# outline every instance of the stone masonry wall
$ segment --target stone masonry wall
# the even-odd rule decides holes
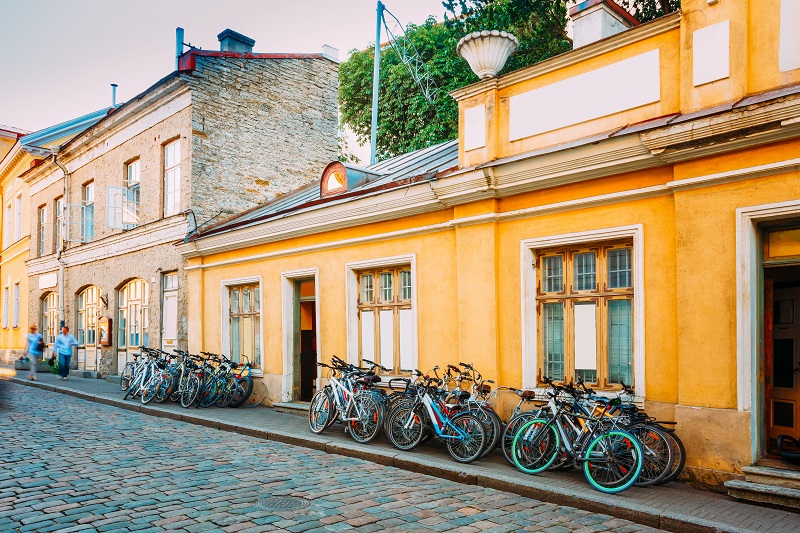
[[[338,64],[327,59],[281,59],[210,57],[197,56],[196,71],[185,77],[192,88],[192,185],[190,204],[200,225],[221,211],[212,223],[266,202],[318,178],[327,164],[337,158],[337,120]]]

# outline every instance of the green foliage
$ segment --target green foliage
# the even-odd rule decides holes
[[[681,5],[681,0],[616,0],[618,4],[633,14],[633,16],[643,23],[680,9]]]
[[[385,46],[382,51],[379,95],[377,155],[379,160],[456,138],[458,129],[457,103],[446,93],[478,81],[466,62],[456,54],[456,46],[461,37],[472,31],[487,29],[508,30],[519,38],[520,47],[501,73],[521,68],[569,50],[571,45],[566,35],[566,0],[446,0],[443,4],[449,13],[442,24],[430,18],[420,25],[408,25],[406,35],[414,45],[439,91],[434,103],[428,102],[393,49]],[[348,60],[340,65],[339,103],[342,123],[348,125],[355,133],[360,144],[370,140],[374,46],[361,51],[354,51]]]

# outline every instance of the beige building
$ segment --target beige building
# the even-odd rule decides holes
[[[187,344],[185,263],[174,247],[201,226],[208,225],[304,184],[309,169],[321,169],[336,153],[338,63],[321,54],[259,54],[246,52],[190,50],[179,58],[179,68],[60,147],[41,164],[22,175],[30,191],[31,240],[28,273],[31,290],[27,311],[30,320],[40,322],[51,342],[61,321],[69,325],[80,343],[74,363],[79,369],[104,375],[114,373],[142,344],[170,351]],[[227,30],[220,35],[220,42],[242,44],[248,38]]]

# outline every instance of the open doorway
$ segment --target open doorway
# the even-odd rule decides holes
[[[293,303],[294,313],[293,336],[292,401],[309,402],[314,394],[317,374],[317,340],[316,297],[315,279],[294,279],[294,294]]]
[[[778,449],[778,438],[783,435],[800,440],[800,228],[783,225],[766,229],[764,241],[764,290],[763,294],[764,308],[764,384],[765,458],[759,463],[784,468],[800,469],[797,464],[785,460],[796,447],[788,444]]]

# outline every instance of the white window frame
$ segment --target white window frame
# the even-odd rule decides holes
[[[636,396],[635,401],[644,402],[646,393],[645,374],[645,322],[644,261],[644,245],[643,226],[639,224],[527,239],[522,239],[520,247],[522,349],[522,387],[526,389],[537,389],[537,369],[543,366],[542,355],[538,353],[538,322],[536,312],[536,271],[534,263],[537,250],[542,249],[624,239],[633,239],[632,260],[633,291],[635,295],[633,302],[633,371]]]
[[[14,218],[14,242],[19,241],[22,237],[22,228],[23,224],[22,220],[23,216],[22,209],[23,204],[22,201],[22,194],[20,193],[15,197],[14,204],[14,211],[15,209]]]
[[[316,330],[317,362],[321,362],[322,344],[320,314],[319,279],[319,267],[281,272],[282,312],[282,330],[283,364],[281,401],[286,402],[292,402],[294,341],[294,282],[300,280],[313,279],[315,286],[315,320],[317,325]],[[318,391],[321,387],[320,373],[317,371],[316,385]],[[262,295],[262,313],[263,311],[263,293]]]
[[[262,276],[254,276],[232,279],[228,279],[220,281],[220,318],[221,322],[220,349],[222,353],[226,353],[230,344],[230,319],[229,315],[230,303],[230,288],[238,285],[257,284],[260,294],[260,298],[259,327],[260,331],[259,346],[259,351],[261,355],[260,368],[255,368],[251,370],[254,377],[263,377],[266,361],[266,354],[264,349],[265,343],[265,319],[264,315],[265,299]]]
[[[53,229],[54,237],[54,252],[58,251],[61,248],[64,237],[64,224],[65,210],[64,197],[60,196],[54,200],[54,231]]]
[[[359,352],[358,295],[358,272],[365,270],[376,269],[386,267],[394,267],[410,265],[412,284],[412,329],[414,337],[411,343],[412,353],[412,368],[417,369],[419,365],[418,353],[419,337],[418,317],[419,301],[417,295],[418,278],[416,268],[416,254],[401,255],[346,263],[345,267],[346,287],[346,314],[347,336],[347,359],[350,364],[358,365],[359,359]],[[396,376],[386,375],[387,380]]]
[[[172,216],[180,212],[181,178],[181,154],[180,137],[163,145],[164,161],[163,184],[163,203],[164,201],[163,213],[164,217]],[[167,167],[167,150],[172,146],[176,146],[176,161],[174,165]],[[172,182],[173,186],[170,190],[168,186],[168,175],[172,173],[173,180]],[[169,201],[171,196],[173,201]]]
[[[46,245],[45,247],[46,241],[45,240],[47,220],[47,205],[43,205],[38,208],[37,212],[38,222],[38,255],[41,256],[45,255]]]
[[[20,281],[16,281],[13,286],[13,303],[12,328],[20,328],[20,304],[21,292]]]
[[[3,299],[2,322],[2,327],[7,329],[9,325],[9,317],[10,295],[10,288],[7,284],[3,289]]]

